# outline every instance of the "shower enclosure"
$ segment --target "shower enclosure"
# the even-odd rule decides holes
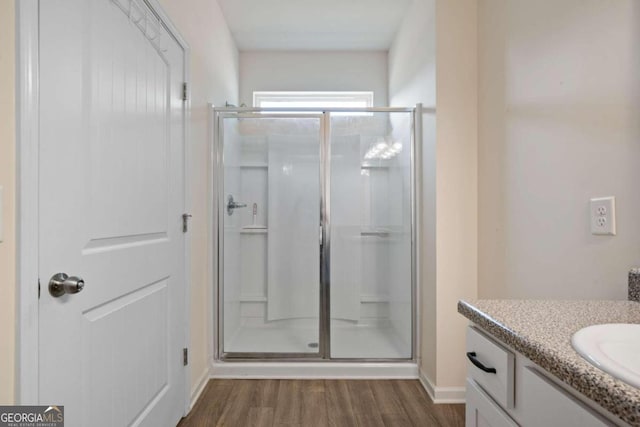
[[[405,361],[415,358],[416,299],[415,214],[415,151],[419,144],[421,111],[419,105],[414,108],[316,109],[281,109],[229,108],[213,109],[215,170],[214,183],[214,219],[217,274],[215,352],[219,360],[266,359]]]

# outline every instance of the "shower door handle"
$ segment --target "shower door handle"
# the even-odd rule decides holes
[[[228,198],[228,202],[226,207],[227,211],[227,213],[230,217],[233,213],[234,209],[243,208],[247,206],[247,204],[245,203],[239,203],[234,200],[233,195],[229,195]]]

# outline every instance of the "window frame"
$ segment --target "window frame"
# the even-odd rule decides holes
[[[335,102],[337,105],[329,106],[317,106],[317,108],[351,108],[348,106],[342,106],[338,104],[341,102],[364,102],[365,106],[353,107],[354,108],[373,108],[374,96],[373,91],[253,91],[253,106],[256,108],[270,108],[275,106],[263,107],[262,103],[266,101],[271,102],[282,102],[282,103],[299,101],[310,102]],[[282,105],[283,108],[300,108],[287,105]],[[316,106],[310,104],[309,108],[315,108]]]

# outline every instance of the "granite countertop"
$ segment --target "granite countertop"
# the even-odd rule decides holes
[[[617,379],[592,365],[581,357],[571,346],[571,335],[585,326],[608,323],[640,323],[640,303],[632,301],[571,301],[549,300],[461,300],[458,304],[458,311],[499,340],[505,343],[607,410],[633,426],[640,426],[640,390]]]

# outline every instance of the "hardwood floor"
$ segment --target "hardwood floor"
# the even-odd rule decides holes
[[[216,379],[210,380],[191,413],[179,423],[179,427],[225,426],[242,427],[319,427],[323,426],[340,427],[346,426],[375,427],[435,426],[448,427],[464,426],[464,405],[434,404],[417,380],[231,380]]]

